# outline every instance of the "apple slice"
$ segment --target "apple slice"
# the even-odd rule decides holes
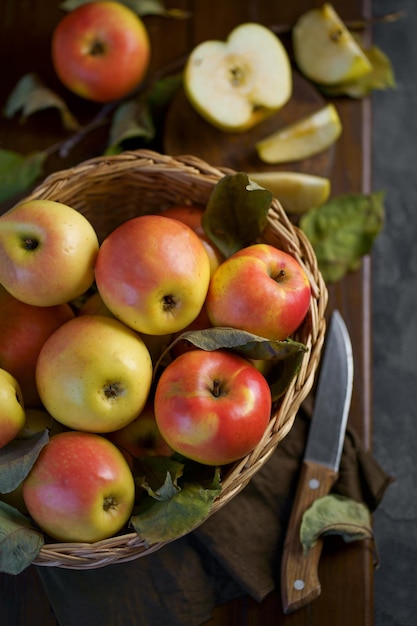
[[[312,156],[323,151],[332,145],[338,138],[342,131],[342,124],[334,104],[328,104],[317,111],[280,129],[259,142],[255,146],[260,159],[266,163],[276,164],[301,160]]]
[[[322,84],[333,84],[353,80],[368,73],[372,70],[372,65],[364,52],[356,41],[330,3],[325,3],[322,7],[308,11],[299,18],[293,28],[292,33],[293,48],[295,61],[303,74],[312,81]]]
[[[280,202],[287,213],[296,214],[304,213],[313,207],[319,206],[325,202],[329,197],[331,188],[331,183],[328,178],[294,171],[279,171],[273,172],[269,171],[267,172],[256,172],[248,173],[249,179],[272,192]]]
[[[190,103],[206,121],[225,131],[242,131],[252,127],[270,114],[282,107],[290,98],[292,91],[292,77],[289,57],[282,43],[272,31],[262,25],[254,23],[244,23],[235,28],[230,34],[226,42],[215,40],[202,42],[189,55],[184,72],[184,89]]]

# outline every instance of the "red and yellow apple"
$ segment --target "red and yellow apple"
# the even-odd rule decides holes
[[[130,94],[144,79],[149,65],[151,48],[148,33],[140,17],[132,10],[119,2],[111,1],[99,1],[88,3],[78,7],[67,14],[58,24],[53,33],[51,48],[52,61],[56,72],[62,83],[74,93],[86,99],[102,103],[120,99]]]
[[[145,215],[128,220],[111,232],[103,242],[100,247],[95,268],[95,277],[98,290],[105,304],[116,317],[136,331],[150,335],[167,335],[183,329],[197,317],[204,303],[210,279],[210,266],[208,257],[200,238],[191,228],[177,220],[160,215]]]
[[[83,294],[94,282],[94,263],[98,252],[99,244],[95,230],[87,218],[73,208],[61,203],[48,200],[33,200],[24,202],[14,207],[0,217],[0,283],[17,299],[36,306],[52,306],[69,301]]]
[[[103,433],[119,429],[137,417],[147,401],[152,381],[152,364],[149,352],[141,338],[132,330],[119,321],[110,317],[84,315],[75,318],[64,324],[47,339],[39,354],[36,369],[36,378],[39,395],[46,410],[60,423],[75,430]]]
[[[224,256],[216,246],[209,238],[204,231],[202,224],[202,217],[204,212],[204,208],[196,205],[176,205],[168,208],[163,212],[163,215],[179,220],[189,226],[201,239],[208,255],[210,263],[210,271],[212,275],[218,266],[224,259]]]
[[[246,331],[271,340],[282,340],[293,334],[303,321],[308,311],[310,303],[311,289],[307,274],[299,262],[289,254],[268,244],[254,244],[238,251],[221,264],[212,277],[205,304],[209,318],[214,326],[227,326]]]
[[[74,313],[69,304],[65,303],[49,307],[41,307],[28,304],[16,298],[0,285],[0,366],[8,371],[18,380],[26,407],[38,407],[41,403],[36,385],[35,375],[36,363],[40,351],[47,338],[61,325],[74,317]]]
[[[105,438],[97,434],[74,431],[56,434],[41,451],[39,456],[23,483],[22,491],[25,504],[30,515],[43,531],[58,541],[81,542],[95,542],[109,537],[120,531],[127,522],[132,512],[135,494],[135,484],[129,465],[117,447]]]
[[[135,420],[134,420],[121,429],[107,434],[106,437],[124,452],[126,452],[134,458],[142,456],[170,456],[173,452],[161,435],[156,422],[154,411],[153,402],[150,400]]]
[[[156,420],[160,433],[171,448],[186,457],[207,465],[224,465],[235,461],[252,451],[261,439],[270,420],[271,406],[271,392],[264,376],[244,358],[224,350],[209,352],[201,350],[194,350],[185,353],[174,360],[164,370],[155,389],[154,407]]]
[[[0,448],[4,447],[8,443],[15,438],[25,423],[25,417],[24,402],[21,390],[18,382],[10,373],[3,369],[0,370]]]

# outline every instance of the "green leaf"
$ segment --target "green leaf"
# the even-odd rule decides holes
[[[170,457],[154,456],[143,456],[136,459],[134,463],[134,475],[136,484],[140,487],[142,487],[150,494],[152,494],[154,498],[157,493],[159,498],[158,490],[166,483],[167,475],[170,475],[171,484],[176,485],[179,478],[183,475],[184,463],[175,460]]]
[[[0,501],[0,571],[9,574],[17,575],[30,566],[44,544],[44,539],[42,534],[32,527],[30,521],[15,508],[5,503]]]
[[[156,81],[146,92],[119,105],[113,116],[109,134],[109,142],[105,154],[116,154],[123,151],[125,142],[140,141],[149,142],[155,138],[156,130],[160,124],[161,111],[166,107],[181,84],[181,75],[175,75]]]
[[[25,479],[39,455],[40,451],[49,442],[49,434],[47,429],[39,433],[27,439],[15,439],[5,446],[0,449],[0,493],[8,493],[12,491]]]
[[[182,488],[174,489],[169,499],[147,501],[131,519],[131,523],[138,534],[148,545],[158,542],[174,540],[186,534],[192,530],[208,517],[214,499],[221,493],[221,486],[215,485],[211,488],[205,488],[198,483],[185,483]]]
[[[7,200],[20,193],[26,190],[42,175],[44,163],[47,157],[47,152],[35,152],[25,156],[13,151],[5,150],[0,148],[0,202]]]
[[[364,504],[337,494],[332,494],[319,499],[304,513],[300,529],[300,539],[305,553],[315,545],[319,537],[323,535],[340,535],[345,542],[350,542],[373,537],[370,511]]]
[[[145,499],[139,496],[131,521],[134,528],[147,544],[175,539],[189,532],[208,516],[213,501],[221,493],[220,472],[219,468],[208,467],[175,454],[176,458],[158,457],[141,457],[134,469],[135,480],[138,487],[142,487],[146,493]]]
[[[329,86],[321,85],[320,89],[326,96],[331,97],[346,95],[353,98],[362,98],[367,96],[374,90],[384,90],[396,87],[395,77],[393,67],[389,59],[382,50],[373,45],[370,49],[363,49],[373,67],[372,71],[356,80]]]
[[[248,332],[229,327],[213,327],[211,328],[193,331],[187,331],[183,333],[169,346],[168,351],[172,348],[174,344],[182,341],[186,341],[198,348],[208,351],[223,349],[233,350],[248,358],[259,360],[282,360],[287,358],[295,353],[304,353],[307,349],[304,344],[288,339],[280,341],[275,341],[264,338]]]
[[[226,258],[230,256],[235,252],[255,242],[265,229],[267,222],[267,217],[273,194],[269,191],[260,187],[254,183],[250,182],[246,173],[237,173],[231,175],[227,175],[220,179],[213,189],[203,215],[202,224],[207,235],[216,245]]]
[[[296,376],[300,369],[303,358],[304,351],[297,351],[290,355],[285,359],[274,364],[273,368],[267,375],[267,380],[270,386],[272,399],[274,402],[285,394],[292,380]]]
[[[4,115],[10,119],[21,110],[21,121],[25,121],[29,116],[39,111],[50,108],[55,108],[59,111],[63,125],[68,130],[75,131],[79,129],[79,124],[76,119],[60,96],[44,85],[38,76],[33,73],[29,73],[21,78],[11,93],[6,103],[4,111]]]
[[[371,252],[374,241],[381,231],[384,221],[384,192],[376,192],[369,195],[363,194],[347,194],[336,197],[325,204],[312,209],[302,216],[300,223],[300,227],[310,241],[314,249],[324,280],[329,283],[335,282],[341,279],[347,272],[356,270],[360,266],[362,257]]]
[[[153,139],[155,133],[155,129],[149,108],[145,103],[133,99],[125,102],[118,106],[113,116],[109,134],[109,146],[105,154],[113,154],[122,149],[123,142],[128,140],[141,138],[147,140]]]
[[[147,99],[152,111],[162,108],[169,104],[173,97],[175,95],[182,84],[182,73],[178,73],[157,80],[149,90],[146,95]]]
[[[153,15],[157,15],[181,19],[189,17],[189,12],[173,8],[168,10],[160,0],[117,0],[122,4],[130,8],[140,16]],[[67,11],[71,11],[80,6],[95,0],[66,0],[60,4],[60,8]]]

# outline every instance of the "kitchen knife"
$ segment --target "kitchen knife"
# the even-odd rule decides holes
[[[281,568],[281,594],[284,613],[289,613],[306,605],[319,596],[321,588],[318,576],[318,565],[322,548],[321,539],[304,554],[300,538],[300,526],[304,512],[318,499],[328,494],[337,478],[351,400],[353,381],[353,361],[352,348],[348,331],[341,315],[338,311],[334,311],[331,317],[326,339],[314,404],[313,413],[294,501],[285,538]]]

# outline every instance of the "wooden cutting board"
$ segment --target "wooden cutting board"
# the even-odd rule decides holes
[[[296,121],[322,108],[327,102],[313,85],[294,70],[292,74],[293,91],[290,99],[285,106],[256,126],[248,131],[229,133],[218,129],[204,120],[189,103],[183,89],[180,89],[168,110],[164,127],[163,142],[164,152],[171,155],[193,154],[214,165],[225,165],[235,170],[249,172],[261,171],[294,170],[325,176],[330,176],[335,154],[335,147],[302,161],[278,165],[267,165],[260,160],[255,149],[255,144],[280,128]]]

